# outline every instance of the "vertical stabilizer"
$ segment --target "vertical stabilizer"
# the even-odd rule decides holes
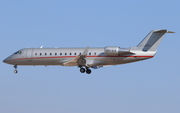
[[[175,33],[170,31],[164,30],[152,30],[141,42],[137,47],[139,47],[137,48],[143,51],[156,51],[159,44],[163,38],[166,32],[167,33]]]

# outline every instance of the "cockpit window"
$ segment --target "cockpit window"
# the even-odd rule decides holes
[[[20,51],[18,51],[13,54],[21,54],[23,52]]]

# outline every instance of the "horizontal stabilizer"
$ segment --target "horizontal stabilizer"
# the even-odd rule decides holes
[[[166,32],[169,33],[174,33],[176,32],[168,31]]]

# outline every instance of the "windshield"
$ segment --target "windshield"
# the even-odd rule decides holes
[[[20,51],[18,51],[13,54],[21,54],[23,52]]]

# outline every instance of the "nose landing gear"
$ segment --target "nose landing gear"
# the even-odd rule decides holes
[[[17,65],[14,65],[15,70],[14,71],[15,74],[18,73],[17,69]]]

